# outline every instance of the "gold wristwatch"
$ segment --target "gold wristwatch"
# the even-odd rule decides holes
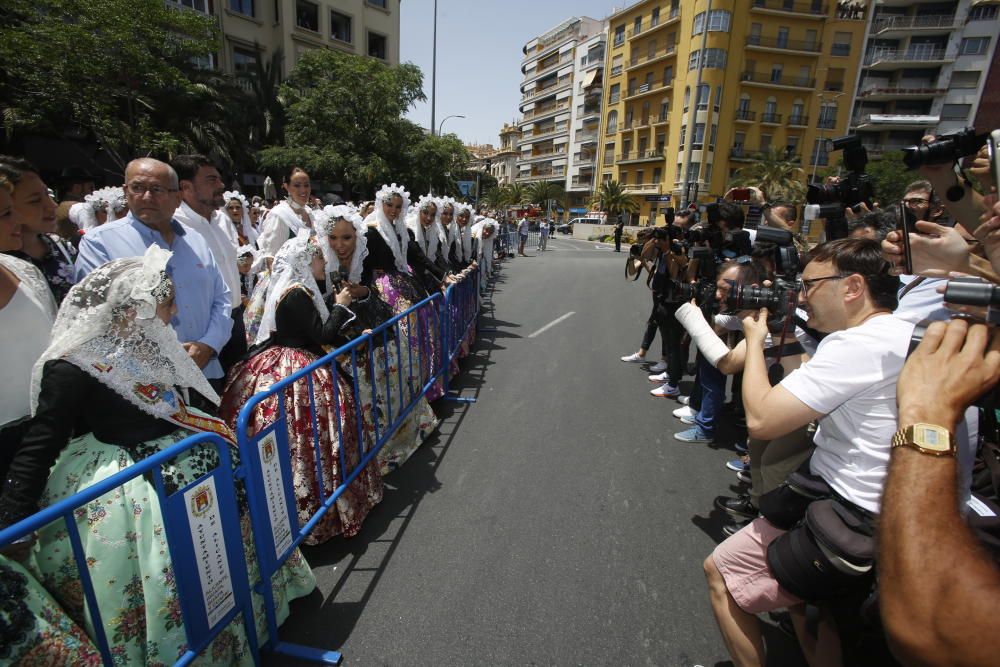
[[[957,452],[954,435],[945,428],[937,425],[922,423],[917,423],[902,428],[894,434],[891,443],[893,448],[905,446],[916,450],[924,454],[940,457],[945,456],[956,456]]]

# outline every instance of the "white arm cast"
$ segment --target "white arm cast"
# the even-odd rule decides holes
[[[717,367],[718,361],[728,354],[730,350],[723,340],[716,334],[705,318],[701,310],[696,306],[690,303],[685,303],[678,308],[675,317],[685,328],[703,356],[713,367]]]

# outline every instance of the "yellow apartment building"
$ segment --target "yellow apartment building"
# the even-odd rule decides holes
[[[833,0],[644,0],[610,16],[604,98],[606,102],[601,121],[598,154],[600,179],[620,181],[640,204],[637,224],[662,224],[664,208],[714,200],[725,193],[734,173],[774,146],[810,174],[829,163],[825,141],[847,133],[869,11],[862,0],[845,3],[860,6],[860,11],[844,11],[844,3]]]

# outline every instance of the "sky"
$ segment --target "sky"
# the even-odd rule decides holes
[[[504,122],[511,123],[519,117],[522,47],[529,40],[544,33],[571,16],[586,16],[600,20],[633,0],[482,0],[438,0],[437,81],[436,125],[453,113],[466,118],[451,118],[444,124],[443,133],[454,133],[466,143],[499,145],[498,133]],[[401,27],[400,62],[414,62],[424,73],[424,90],[429,102],[420,103],[407,114],[408,118],[426,128],[430,126],[431,108],[430,103],[433,42],[433,0],[401,0]]]

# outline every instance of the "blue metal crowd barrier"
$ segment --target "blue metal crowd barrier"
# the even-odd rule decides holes
[[[475,399],[449,395],[450,369],[465,340],[471,338],[480,310],[479,290],[481,273],[477,270],[445,291],[432,296],[250,398],[237,417],[237,435],[241,464],[235,471],[228,444],[217,435],[205,433],[192,436],[0,532],[1,548],[58,519],[65,520],[94,630],[94,640],[107,666],[113,663],[74,515],[75,510],[138,476],[151,471],[165,522],[168,544],[176,578],[188,648],[176,665],[189,665],[236,616],[241,613],[255,663],[262,649],[323,664],[340,664],[341,653],[288,643],[280,640],[272,581],[275,574],[392,436],[434,384],[442,380],[446,399],[472,403]],[[285,401],[278,400],[278,419],[258,432],[251,433],[250,422],[255,407],[272,396],[280,396],[298,382],[306,382],[321,503],[317,513],[299,527],[292,478]],[[354,397],[354,414],[344,416],[335,409],[337,438],[343,447],[345,428],[357,429],[358,462],[349,469],[340,455],[340,484],[334,489],[324,489],[313,374],[327,368],[333,378],[333,405],[340,406],[338,375],[347,378]],[[209,487],[218,501],[216,522],[230,574],[230,591],[218,596],[219,581],[206,582],[198,559],[205,560],[192,540],[190,511],[194,495]],[[160,467],[192,447],[215,445],[220,462],[216,469],[172,494],[165,494]],[[244,481],[259,570],[260,581],[249,583],[235,494],[236,478]],[[367,361],[371,391],[373,442],[365,447],[359,359]],[[268,633],[267,645],[260,645],[253,619],[251,589],[263,597]],[[439,332],[433,348],[426,344],[431,326]],[[207,586],[213,586],[215,607],[208,609]],[[380,364],[385,386],[379,386],[376,364]],[[379,398],[384,396],[385,414],[378,408]],[[374,343],[381,343],[378,355]]]
[[[235,490],[231,445],[216,434],[202,433],[185,439],[1,531],[0,547],[9,545],[56,521],[65,523],[93,631],[92,639],[107,666],[119,664],[113,658],[88,565],[88,555],[84,549],[76,516],[77,511],[139,476],[152,472],[157,499],[160,505],[181,609],[181,616],[188,648],[174,664],[178,666],[189,665],[237,616],[241,615],[252,654],[256,658],[259,653]],[[171,494],[166,493],[160,468],[191,448],[215,446],[220,462],[215,469]],[[220,561],[224,558],[228,567],[228,581]],[[205,567],[207,561],[219,562],[220,567]],[[193,533],[201,535],[196,545]]]
[[[436,293],[364,335],[335,350],[249,399],[238,416],[237,429],[241,458],[247,467],[245,480],[261,579],[255,589],[265,600],[269,639],[264,650],[323,664],[340,664],[341,653],[293,644],[280,639],[271,580],[276,572],[368,465],[441,376],[447,389],[450,365],[478,315],[478,270],[470,276],[441,293]],[[249,427],[255,407],[272,396],[282,397],[297,382],[308,383],[314,450],[318,467],[321,456],[313,376],[319,369],[328,369],[336,379],[340,362],[355,394],[354,414],[343,417],[339,408],[335,410],[336,432],[342,449],[345,444],[344,429],[356,428],[358,448],[357,463],[348,470],[344,455],[340,455],[340,483],[335,489],[325,490],[319,469],[320,507],[309,520],[299,527],[292,479],[288,438],[288,417],[284,401],[278,400],[278,419],[254,434]],[[363,405],[359,397],[360,380],[359,355],[366,355],[370,378],[374,440],[366,449],[363,433]],[[430,334],[425,327],[436,319],[440,326],[436,350],[420,343]],[[397,384],[392,391],[389,354],[375,355],[374,342],[381,342],[382,349],[395,354]],[[378,386],[374,369],[380,355],[385,386]],[[388,408],[383,426],[377,404],[382,395]],[[339,406],[339,388],[335,379],[333,402]],[[413,386],[412,378],[419,377],[419,388]],[[446,395],[451,400],[468,400]],[[404,364],[409,374],[404,377]],[[347,419],[354,420],[349,428]],[[416,330],[416,345],[412,334]]]

